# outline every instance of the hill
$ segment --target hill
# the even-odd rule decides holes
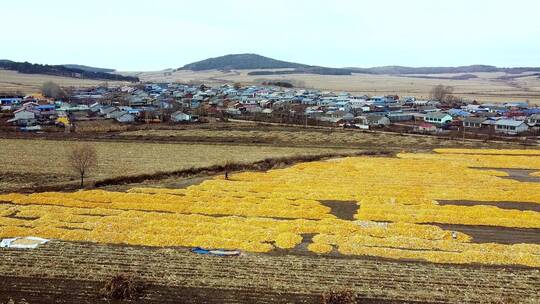
[[[138,82],[140,80],[136,77],[118,75],[105,72],[93,71],[77,68],[71,68],[61,65],[51,65],[35,64],[27,62],[16,62],[8,60],[0,60],[0,69],[11,70],[26,74],[39,74],[57,76],[85,79],[101,80],[122,81]]]
[[[247,73],[252,76],[273,75],[304,74],[333,75],[350,75],[354,73],[363,74],[386,75],[432,74],[456,74],[461,73],[465,74],[485,72],[503,72],[511,74],[519,74],[525,72],[540,72],[540,68],[535,67],[502,68],[489,65],[475,65],[452,67],[417,67],[395,66],[386,66],[366,68],[346,67],[348,68],[333,68],[309,65],[278,60],[255,54],[232,54],[219,57],[211,58],[186,65],[178,70],[206,71],[209,70],[261,70]],[[272,71],[267,71],[277,69],[288,69],[290,70]]]
[[[307,65],[283,61],[278,60],[255,54],[231,54],[223,56],[212,58],[188,64],[179,69],[182,70],[189,70],[196,71],[211,70],[252,69],[272,69],[295,68],[304,68],[309,66]]]
[[[83,70],[88,72],[107,73],[111,73],[116,71],[115,69],[101,68],[87,66],[83,65],[73,64],[64,64],[63,66],[70,69],[76,69]]]
[[[489,65],[468,65],[470,66],[446,67],[416,67],[394,66],[387,66],[367,68],[346,68],[356,73],[379,74],[395,75],[414,74],[448,74],[469,73],[492,72],[504,72],[513,74],[534,71],[540,71],[540,68],[529,67],[509,68],[501,68]]]

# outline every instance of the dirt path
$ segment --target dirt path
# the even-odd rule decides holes
[[[328,200],[321,200],[320,203],[332,209],[330,213],[334,215],[338,218],[344,220],[348,220],[352,221],[356,219],[354,217],[360,207],[356,201],[350,201]]]
[[[538,171],[539,170],[519,169],[499,169],[497,170],[502,171],[507,173],[510,175],[507,177],[501,177],[504,178],[511,179],[523,182],[535,182],[540,183],[540,177],[531,176],[530,174]]]
[[[517,228],[513,228],[490,226],[479,226],[467,225],[445,224],[431,223],[428,225],[434,225],[446,230],[461,232],[471,236],[473,240],[472,241],[476,243],[489,243],[512,244],[527,243],[540,244],[540,229]]]
[[[517,180],[515,181],[528,182],[540,182],[540,177],[531,176],[530,174],[539,171],[536,169],[522,169],[500,168],[478,167],[472,167],[473,169],[486,170],[494,170],[504,172],[508,174],[510,176],[504,176],[499,178]]]
[[[438,200],[439,205],[445,205],[468,206],[478,206],[482,205],[487,206],[494,206],[503,209],[513,210],[528,211],[526,210],[540,212],[540,203],[522,202],[493,202],[477,201],[455,200]]]

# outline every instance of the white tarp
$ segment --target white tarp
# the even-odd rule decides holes
[[[36,248],[40,245],[47,243],[49,240],[37,237],[18,237],[16,238],[9,238],[3,239],[0,243],[0,248],[7,248],[28,249],[32,249]]]

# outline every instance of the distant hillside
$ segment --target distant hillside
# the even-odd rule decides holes
[[[99,80],[126,81],[135,82],[139,81],[138,77],[125,76],[103,72],[91,71],[75,68],[71,68],[61,65],[50,65],[34,64],[26,62],[15,62],[7,60],[0,60],[0,69],[12,70],[20,73],[31,74],[40,74],[75,78]]]
[[[71,64],[64,64],[63,66],[70,69],[77,69],[89,72],[106,73],[111,73],[117,71],[114,69],[100,68],[87,66],[83,65]]]
[[[300,74],[341,75],[351,75],[352,73],[371,74],[399,75],[422,74],[466,74],[466,76],[459,76],[459,78],[472,78],[470,73],[489,72],[504,72],[510,74],[519,74],[525,72],[540,72],[540,68],[534,67],[503,68],[487,65],[476,65],[453,67],[416,67],[394,66],[387,66],[367,68],[332,68],[288,62],[274,59],[255,54],[234,54],[208,59],[185,65],[181,70],[203,71],[206,70],[240,70],[244,69],[261,70],[247,73],[254,76],[275,75]],[[291,69],[284,71],[268,71],[286,68]]]
[[[233,54],[214,58],[211,58],[185,65],[181,70],[190,70],[195,71],[212,70],[251,69],[271,69],[294,68],[300,68],[309,67],[307,65],[282,61],[270,58],[255,54]]]
[[[448,67],[415,67],[393,66],[388,66],[368,68],[347,68],[347,69],[357,73],[380,74],[398,75],[411,74],[449,74],[468,73],[491,72],[504,72],[513,74],[531,71],[540,71],[540,68],[525,67],[521,68],[503,68],[487,65],[469,65],[471,66]]]

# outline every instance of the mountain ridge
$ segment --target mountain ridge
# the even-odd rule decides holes
[[[70,69],[77,69],[89,72],[106,73],[112,73],[117,71],[115,69],[103,68],[89,66],[77,64],[64,64],[61,66],[63,66]]]
[[[84,68],[72,68],[61,65],[56,65],[38,64],[26,62],[19,62],[3,59],[0,62],[0,69],[11,70],[26,74],[39,74],[75,78],[101,80],[122,81],[139,82],[139,77],[125,76],[114,74],[98,71],[103,69],[84,66],[80,66]]]
[[[283,61],[251,53],[245,53],[241,54],[232,54],[216,57],[205,59],[182,66],[179,70],[186,70],[199,71],[215,69],[214,67],[217,66],[224,70],[229,69],[271,69],[294,68],[301,68],[308,67],[308,65]]]
[[[283,61],[260,55],[251,53],[245,53],[243,54],[232,54],[210,58],[185,65],[177,70],[205,71],[206,70],[263,70],[249,72],[248,75],[283,75],[301,73],[308,73],[326,75],[350,75],[354,73],[369,74],[383,74],[396,75],[419,74],[444,74],[467,73],[492,72],[504,72],[510,74],[517,74],[525,72],[540,72],[540,67],[498,67],[491,65],[484,65],[480,64],[463,66],[449,67],[411,67],[396,65],[382,66],[367,68],[350,67],[340,68],[334,68]],[[277,69],[292,69],[284,71],[269,71]]]

